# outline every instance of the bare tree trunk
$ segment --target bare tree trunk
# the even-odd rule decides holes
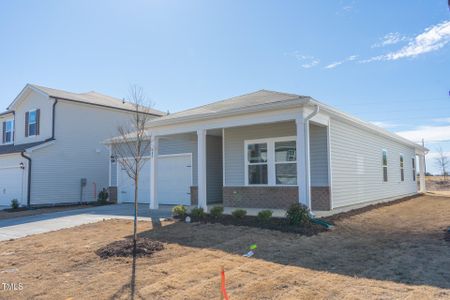
[[[136,243],[137,237],[137,225],[138,207],[138,186],[139,176],[139,172],[137,172],[135,178],[135,184],[134,203],[134,222],[133,235],[133,239],[134,243]]]

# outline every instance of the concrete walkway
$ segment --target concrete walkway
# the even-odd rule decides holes
[[[43,233],[77,226],[85,224],[98,222],[107,219],[133,219],[134,211],[133,204],[118,204],[116,205],[111,205],[63,211],[43,214],[9,219],[4,220],[0,220],[0,241],[4,240],[15,239],[30,235]],[[160,206],[159,210],[149,212],[148,205],[140,204],[138,209],[139,215],[139,220],[151,221],[151,218],[166,218],[171,216],[171,206]]]

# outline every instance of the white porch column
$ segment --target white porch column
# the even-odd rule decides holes
[[[296,136],[297,158],[297,182],[298,186],[299,202],[310,208],[310,199],[309,166],[309,121],[306,125],[302,114],[296,120]]]
[[[151,137],[151,148],[150,169],[150,209],[158,209],[159,205],[157,197],[157,167],[158,145],[158,137],[157,137],[153,135]]]
[[[207,186],[206,175],[206,129],[197,130],[197,138],[198,150],[197,154],[198,156],[197,160],[198,166],[197,171],[198,169],[198,207],[203,208],[206,212],[207,208],[207,189],[206,184]]]
[[[419,187],[419,192],[424,193],[428,190],[426,190],[425,171],[425,155],[419,155],[419,173],[420,175],[419,180],[420,180],[419,184],[420,188]]]

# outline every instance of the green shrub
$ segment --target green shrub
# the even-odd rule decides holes
[[[181,205],[177,205],[172,208],[172,213],[174,217],[176,217],[183,218],[187,213],[187,208],[185,206]]]
[[[224,210],[222,206],[216,206],[212,207],[210,211],[210,215],[214,218],[220,218],[218,217],[222,216]]]
[[[97,201],[101,204],[106,204],[109,196],[107,191],[104,187],[99,193],[98,195],[98,199]]]
[[[310,218],[308,213],[308,209],[305,205],[297,203],[295,203],[290,206],[286,213],[286,216],[290,224],[293,225],[306,224],[310,222]]]
[[[12,201],[11,199],[11,208],[14,209],[18,209],[19,207],[19,201],[17,199],[13,199]]]
[[[272,211],[270,210],[263,210],[259,212],[257,216],[258,220],[265,222],[267,222],[272,216]]]
[[[191,216],[195,218],[202,219],[200,218],[204,218],[205,214],[204,209],[202,208],[193,208],[191,211]]]
[[[243,209],[237,209],[232,212],[233,217],[240,219],[244,218],[247,214],[247,211]]]

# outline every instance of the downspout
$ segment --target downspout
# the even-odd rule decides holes
[[[53,99],[56,101],[54,101],[52,109],[52,135],[51,140],[54,140],[55,138],[55,118],[56,104],[58,103],[58,99],[56,98]]]
[[[304,118],[304,130],[305,130],[304,134],[306,141],[305,158],[307,171],[306,174],[307,198],[309,211],[310,210],[311,212],[311,190],[310,169],[310,147],[309,126],[309,122],[313,117],[319,113],[319,105],[315,104],[314,111]]]
[[[31,158],[25,155],[25,151],[21,151],[21,156],[27,160],[28,160],[28,169],[27,188],[27,207],[29,208],[31,205],[31,172],[32,162]]]

